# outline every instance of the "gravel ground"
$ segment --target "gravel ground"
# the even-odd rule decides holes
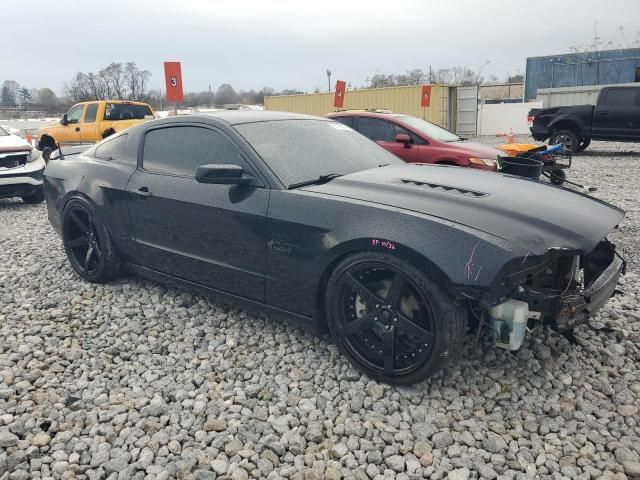
[[[640,278],[638,274],[638,183],[634,178],[640,147],[599,143],[578,158],[569,178],[599,187],[598,195],[626,208],[629,213],[615,240],[626,247],[633,266],[619,287],[625,293],[610,300],[594,321],[599,333],[582,326],[577,331],[578,347],[545,329],[530,334],[523,348],[514,354],[481,344],[475,349],[470,339],[460,363],[413,387],[401,388],[375,383],[352,369],[329,341],[292,326],[140,279],[128,278],[102,286],[81,282],[69,268],[60,241],[46,221],[45,207],[0,200],[0,480],[38,478],[139,479],[290,478],[294,479],[383,478],[411,479],[640,478]]]

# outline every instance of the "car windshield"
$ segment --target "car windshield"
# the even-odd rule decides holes
[[[419,118],[407,115],[394,115],[394,118],[410,126],[416,130],[435,140],[446,142],[462,141],[462,138],[455,134],[439,126]]]
[[[259,122],[236,125],[236,129],[252,146],[286,187],[308,181],[312,181],[322,176],[334,174],[343,175],[390,164],[403,164],[404,162],[354,130],[338,122],[326,120],[283,120]]]
[[[10,134],[0,126],[0,136],[7,136]]]
[[[140,119],[144,119],[148,116],[152,116],[153,114],[149,106],[145,105],[131,104],[126,103],[122,104],[107,103],[105,111],[105,120],[119,120]]]

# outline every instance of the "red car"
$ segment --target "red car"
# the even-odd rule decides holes
[[[328,114],[327,117],[345,124],[379,144],[392,153],[409,163],[429,163],[446,164],[491,170],[495,170],[496,157],[506,155],[498,149],[479,143],[470,141],[434,124],[413,116],[385,111],[368,111],[346,111]]]

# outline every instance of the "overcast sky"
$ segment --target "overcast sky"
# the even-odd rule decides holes
[[[28,87],[39,88],[47,86],[61,94],[63,85],[76,71],[94,72],[114,61],[132,61],[152,73],[151,86],[157,89],[163,85],[163,60],[181,60],[185,91],[207,90],[209,83],[214,90],[222,83],[230,83],[237,89],[258,89],[266,85],[277,89],[294,88],[310,91],[317,87],[327,89],[326,68],[334,72],[332,83],[337,79],[347,80],[356,86],[365,86],[366,78],[376,73],[402,73],[413,68],[460,66],[479,67],[488,61],[485,71],[503,80],[507,74],[524,73],[526,57],[567,52],[570,46],[589,43],[594,35],[594,19],[598,19],[597,30],[600,37],[625,45],[619,30],[621,25],[629,44],[636,40],[640,27],[640,0],[411,0],[375,1],[235,0],[229,1],[185,0],[55,0],[31,0],[25,3],[3,0],[0,9],[0,81],[11,78]]]

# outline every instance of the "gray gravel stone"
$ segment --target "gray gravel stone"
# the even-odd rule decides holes
[[[226,474],[229,464],[228,460],[223,458],[219,458],[212,461],[211,464],[213,471],[220,475]]]
[[[348,452],[348,447],[344,444],[341,443],[334,445],[331,450],[331,453],[334,458],[339,459],[340,459],[345,456]]]
[[[197,470],[194,472],[195,480],[214,480],[216,479],[216,475],[214,472],[206,470]]]
[[[32,439],[32,443],[34,446],[41,447],[45,446],[49,444],[51,440],[51,438],[48,434],[42,433],[40,433],[35,435]]]
[[[448,472],[448,477],[447,475],[448,480],[468,480],[470,476],[470,470],[466,468],[458,468],[460,469],[455,469]]]
[[[8,430],[0,430],[0,447],[4,448],[8,448],[17,445],[19,438],[14,434]]]
[[[393,455],[385,458],[385,463],[388,467],[397,472],[402,472],[405,468],[405,461],[403,457],[399,455]]]
[[[432,443],[434,448],[443,449],[448,447],[454,443],[453,437],[450,432],[447,431],[443,432],[439,432],[432,436]]]
[[[627,476],[632,479],[640,479],[640,462],[630,461],[625,461],[623,464],[624,471]]]
[[[492,453],[499,453],[507,449],[508,447],[502,436],[499,435],[493,432],[489,432],[486,439],[482,443],[483,448],[488,451]]]

